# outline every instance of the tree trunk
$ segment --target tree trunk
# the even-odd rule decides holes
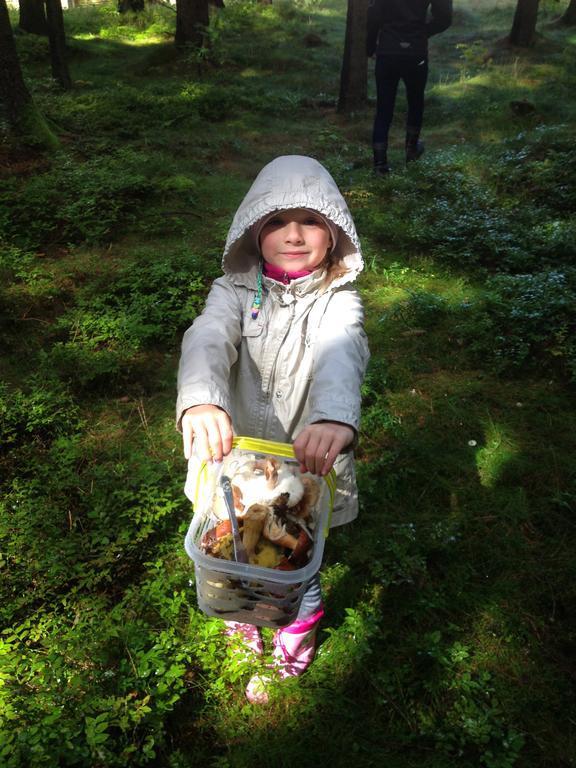
[[[129,11],[135,12],[139,12],[144,10],[145,4],[144,0],[118,0],[118,13],[125,13]]]
[[[61,0],[46,0],[46,6],[49,36],[52,74],[55,80],[66,90],[72,89],[72,84],[66,59],[66,44],[63,15],[61,3]]]
[[[183,46],[190,44],[197,48],[201,48],[204,44],[206,35],[205,31],[209,24],[209,13],[208,0],[176,0],[176,9],[177,13],[176,24],[175,42],[177,46]]]
[[[59,147],[59,142],[57,138],[48,127],[42,115],[36,108],[23,79],[15,45],[7,7],[6,0],[0,0],[0,108],[5,115],[8,123],[14,134],[34,143],[53,149]]]
[[[515,13],[512,28],[509,37],[509,43],[516,46],[523,47],[530,47],[535,44],[536,36],[536,27],[538,12],[539,0],[518,0]]]
[[[363,107],[367,101],[367,59],[366,50],[367,0],[348,0],[345,40],[345,44],[341,71],[338,107],[338,112],[348,112]]]
[[[570,0],[569,6],[559,20],[562,25],[569,26],[576,26],[576,0]]]
[[[48,28],[43,0],[19,0],[19,28],[29,33],[46,36],[48,33]]]

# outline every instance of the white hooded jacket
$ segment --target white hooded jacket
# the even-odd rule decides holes
[[[352,284],[363,267],[359,241],[347,206],[331,175],[314,159],[302,156],[282,156],[263,167],[237,211],[228,234],[222,263],[224,276],[214,281],[204,309],[184,335],[178,378],[177,420],[179,424],[185,409],[199,404],[215,404],[230,414],[235,434],[291,443],[306,425],[323,420],[342,422],[358,430],[360,413],[360,389],[369,355],[363,324],[363,304]],[[344,269],[326,286],[322,269],[285,285],[263,276],[262,305],[256,320],[252,316],[260,256],[252,226],[273,211],[298,208],[314,209],[340,228],[333,257]],[[338,484],[332,526],[340,525],[356,518],[358,508],[352,451],[340,455],[335,462]],[[187,489],[194,488],[198,462],[193,455],[189,465]]]

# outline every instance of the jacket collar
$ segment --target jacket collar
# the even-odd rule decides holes
[[[293,280],[287,285],[262,275],[262,282],[270,293],[277,294],[293,293],[300,296],[315,292],[321,292],[333,290],[355,279],[357,273],[352,277],[348,272],[334,279],[328,286],[324,286],[324,270],[319,269],[306,276]],[[228,272],[227,275],[234,285],[244,287],[251,290],[257,290],[258,265],[254,265],[247,271],[242,273]]]

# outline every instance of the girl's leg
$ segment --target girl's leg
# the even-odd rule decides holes
[[[226,628],[224,634],[233,639],[237,639],[241,642],[238,647],[238,652],[244,651],[244,655],[252,653],[258,655],[262,655],[263,651],[262,640],[258,628],[251,624],[232,621],[225,621]]]
[[[323,611],[323,607],[320,580],[319,574],[316,574],[310,581],[302,599],[299,611],[297,616],[296,621],[303,621],[308,619],[320,611]]]
[[[303,598],[297,618],[294,622],[276,632],[273,640],[274,648],[272,669],[280,679],[299,676],[309,667],[314,657],[316,648],[316,636],[320,621],[324,614],[321,594],[319,574],[309,584]],[[246,690],[246,696],[251,703],[266,703],[268,699],[267,687],[272,678],[256,675],[250,681]]]
[[[324,614],[319,575],[317,574],[310,583],[304,595],[297,618],[294,622],[276,632],[274,636],[274,657],[278,664],[281,677],[297,676],[303,673],[311,663],[315,654],[316,646],[316,636],[320,621]]]
[[[277,631],[274,637],[274,650],[273,655],[281,678],[299,676],[309,667],[313,660],[316,649],[316,636],[319,624],[324,614],[323,607],[306,619],[299,619],[286,627]]]
[[[418,158],[424,152],[424,145],[419,140],[421,130],[423,122],[425,89],[428,76],[428,58],[410,57],[406,62],[402,75],[405,86],[408,106],[406,129],[406,161],[409,162]]]
[[[377,104],[373,130],[374,169],[379,173],[387,173],[389,169],[387,158],[388,136],[393,117],[394,109],[400,74],[397,57],[393,56],[382,55],[377,57],[375,69],[377,92]]]

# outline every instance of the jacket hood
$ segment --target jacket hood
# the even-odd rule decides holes
[[[317,160],[307,156],[291,155],[276,158],[261,170],[236,212],[228,234],[221,267],[226,274],[235,276],[235,282],[254,288],[260,255],[252,228],[259,220],[275,211],[299,208],[307,208],[318,212],[335,224],[339,229],[338,241],[332,256],[348,270],[344,275],[335,279],[331,285],[335,286],[354,281],[363,268],[363,262],[360,245],[353,220],[344,199],[331,175]]]

